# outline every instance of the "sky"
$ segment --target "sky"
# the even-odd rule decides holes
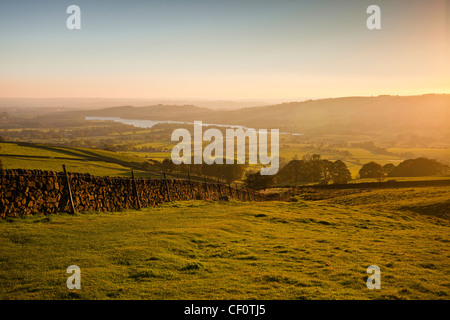
[[[411,95],[429,93],[450,93],[450,0],[317,0],[313,1],[285,0],[132,0],[126,1],[104,0],[19,0],[1,1],[0,7],[0,97],[35,98],[66,98],[89,97],[113,98],[202,99],[280,99],[291,100],[351,96],[368,96],[386,94]],[[367,7],[374,4],[381,8],[381,30],[370,30],[366,27]],[[69,30],[66,25],[68,6],[75,4],[81,8],[81,30]]]

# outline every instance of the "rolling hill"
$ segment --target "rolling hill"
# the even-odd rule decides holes
[[[277,128],[282,131],[302,133],[309,137],[325,137],[337,135],[341,137],[352,137],[359,136],[369,139],[385,141],[392,141],[403,135],[412,136],[421,136],[444,143],[450,140],[450,133],[447,126],[450,121],[450,95],[438,94],[428,94],[417,96],[388,96],[366,97],[351,97],[310,100],[302,102],[292,102],[266,106],[242,108],[237,110],[219,111],[190,105],[180,106],[159,105],[143,107],[125,106],[91,110],[52,113],[39,117],[40,121],[52,121],[52,119],[76,119],[80,120],[87,116],[96,116],[119,117],[127,119],[166,120],[191,122],[195,120],[201,120],[205,123],[225,124],[267,129]]]

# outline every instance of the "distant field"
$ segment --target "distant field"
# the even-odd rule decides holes
[[[2,153],[3,154],[28,155],[26,156],[39,156],[58,157],[62,157],[62,156],[70,158],[75,158],[78,156],[74,154],[62,154],[61,152],[30,146],[22,146],[15,143],[0,143],[0,157]]]
[[[67,160],[37,159],[29,160],[31,159],[0,157],[2,161],[4,169],[25,169],[32,170],[36,169],[41,170],[61,172],[63,170],[61,165],[65,164],[69,172],[87,173],[100,176],[130,176],[130,169],[116,164],[104,162],[73,161]]]
[[[450,175],[436,175],[434,176],[430,176],[410,177],[384,177],[382,181],[384,182],[387,181],[393,181],[391,180],[400,181],[414,181],[435,180],[446,180],[450,179]],[[355,179],[350,182],[353,183],[374,182],[376,182],[379,180],[375,178],[365,178],[363,179]]]
[[[0,220],[0,299],[446,299],[450,299],[450,221],[429,215],[429,209],[448,210],[450,198],[450,187],[421,188],[380,190],[337,195],[326,200],[308,201],[299,196],[297,202],[270,202],[258,203],[193,201],[169,203],[154,208],[116,213],[88,213],[72,216],[67,214]],[[81,268],[81,291],[71,291],[66,288],[66,268],[73,263]],[[368,265],[378,265],[381,270],[381,290],[369,290],[366,286]]]
[[[389,148],[388,151],[396,153],[399,153],[410,152],[414,154],[418,157],[429,157],[433,158],[438,157],[445,157],[449,159],[450,159],[450,149],[448,148]]]
[[[163,161],[171,156],[171,152],[145,152],[129,151],[113,152],[100,149],[72,147],[59,147],[43,144],[39,146],[25,146],[14,143],[0,143],[0,156],[5,168],[16,168],[50,170],[59,171],[64,162],[74,172],[80,172],[98,175],[128,175],[132,165],[150,160]],[[355,180],[363,164],[374,161],[383,165],[389,163],[398,164],[404,160],[399,155],[406,153],[438,159],[450,159],[450,149],[424,148],[391,148],[387,150],[398,155],[387,155],[376,154],[361,148],[354,148],[318,149],[309,145],[283,138],[280,143],[280,156],[289,161],[296,157],[301,160],[304,155],[320,154],[322,159],[335,160],[340,159],[345,162],[353,178]],[[168,141],[162,142],[137,143],[137,147],[171,148],[177,143]],[[35,156],[58,157],[68,158],[70,160],[51,159],[45,160],[20,157],[13,158],[1,156],[3,154],[9,154]],[[154,174],[135,169],[137,176],[154,176]],[[344,156],[338,152],[349,152],[352,156]],[[149,134],[148,130],[140,134]],[[90,160],[95,157],[96,162]],[[159,167],[153,171],[160,171]],[[403,178],[392,178],[398,180]],[[84,158],[81,160],[75,159]]]
[[[146,158],[97,149],[57,147],[46,145],[37,145],[27,146],[14,143],[0,143],[0,158],[5,169],[20,169],[57,171],[58,172],[62,171],[62,165],[65,164],[69,172],[87,173],[100,176],[129,176],[134,164],[146,161]],[[147,172],[134,169],[137,176],[154,176],[151,172]],[[2,156],[2,154],[16,155],[14,156]]]
[[[141,157],[162,161],[167,158],[171,159],[170,158],[171,154],[170,152],[126,152],[126,154],[128,154],[136,156]]]

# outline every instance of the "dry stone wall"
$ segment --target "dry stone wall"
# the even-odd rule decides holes
[[[72,212],[70,193],[72,197],[74,210],[78,212],[89,211],[117,211],[154,206],[164,202],[195,199],[202,200],[226,200],[231,198],[243,201],[253,201],[262,199],[260,195],[250,190],[244,190],[233,188],[227,185],[186,180],[115,177],[100,177],[87,174],[71,173],[67,174],[47,171],[16,169],[18,170],[0,170],[0,217],[4,218],[22,215],[51,214],[62,212]]]

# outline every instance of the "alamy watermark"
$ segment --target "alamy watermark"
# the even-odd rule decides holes
[[[66,25],[69,30],[77,30],[81,29],[81,8],[77,5],[71,5],[67,8],[66,13],[71,15],[67,18]],[[381,29],[381,8],[377,5],[370,5],[366,11],[367,14],[371,14],[366,21],[366,25],[368,29],[373,30],[377,29],[377,30]]]
[[[372,30],[377,29],[377,30],[381,29],[381,10],[379,6],[377,5],[371,5],[367,8],[366,12],[367,14],[371,14],[368,18],[366,22],[366,25],[369,30]]]
[[[67,7],[66,13],[71,15],[67,18],[66,23],[67,28],[70,30],[79,29],[77,30],[81,29],[81,10],[79,6],[75,5],[69,5],[71,6]]]
[[[371,276],[369,276],[366,283],[367,287],[368,288],[372,290],[373,289],[381,289],[381,271],[379,267],[375,265],[371,265],[366,270],[368,274],[371,274]]]
[[[245,130],[242,128],[235,129],[226,129],[226,138],[225,142],[226,146],[226,164],[234,164],[236,159],[237,164],[245,164],[247,155],[246,141],[249,140],[248,149],[248,164],[257,164],[258,162],[263,165],[270,165],[260,169],[261,175],[273,175],[277,173],[279,168],[279,129],[270,129],[270,157],[268,153],[268,131],[264,129],[257,130],[249,128]],[[202,121],[194,121],[193,156],[193,164],[205,164],[223,164],[224,159],[223,140],[223,135],[220,130],[212,128],[208,129],[203,133],[203,128]],[[191,164],[192,160],[192,142],[191,133],[186,129],[181,128],[174,130],[171,136],[171,141],[181,141],[172,149],[171,156],[172,162],[177,165],[182,163],[187,164]],[[203,141],[212,141],[206,146],[203,151]],[[235,151],[235,139],[236,141],[236,154]]]
[[[66,273],[72,274],[68,278],[66,282],[66,285],[68,289],[81,289],[81,271],[79,267],[75,265],[72,265],[67,268]]]

